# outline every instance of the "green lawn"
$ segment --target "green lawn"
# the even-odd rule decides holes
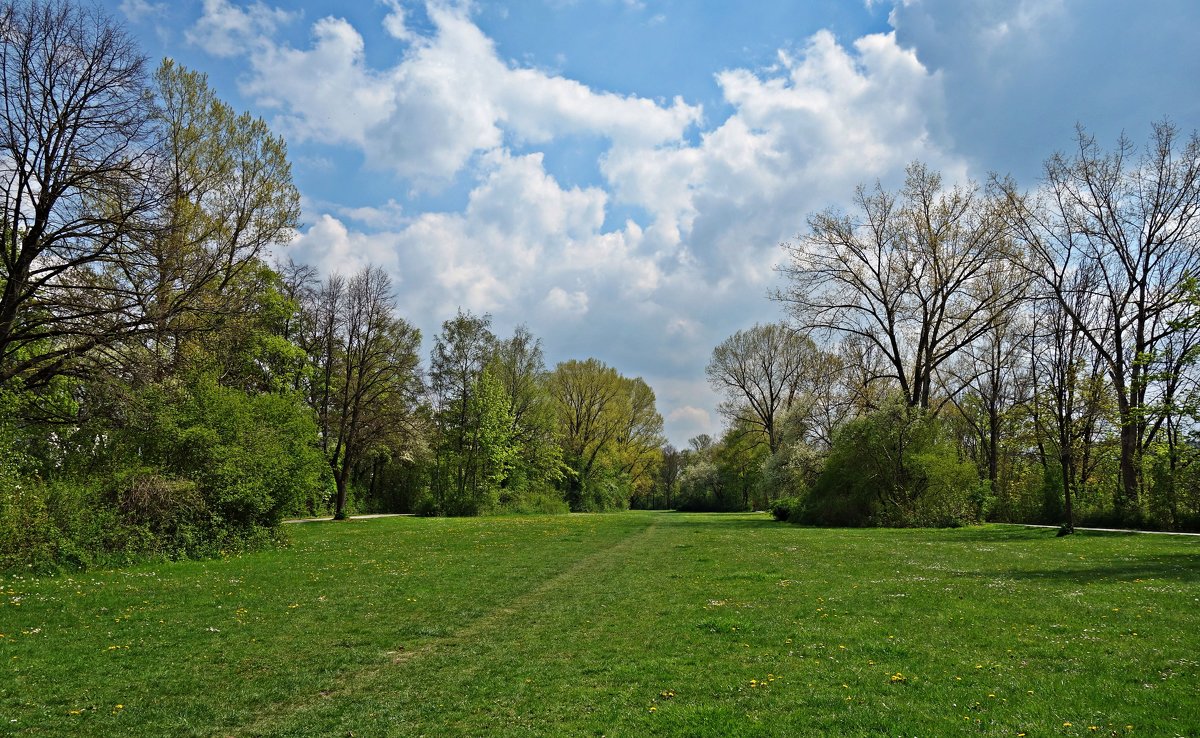
[[[762,515],[628,514],[496,519],[386,519],[290,526],[291,548],[217,561],[175,563],[46,579],[0,578],[0,735],[329,735],[333,736],[562,735],[922,735],[1200,735],[1200,539],[1164,536],[1081,534],[1059,540],[1052,531],[993,527],[955,530],[816,530],[775,523]]]

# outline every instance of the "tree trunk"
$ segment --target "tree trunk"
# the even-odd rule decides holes
[[[1072,460],[1069,453],[1061,453],[1060,458],[1060,465],[1062,472],[1062,480],[1064,495],[1064,523],[1060,531],[1060,535],[1074,533],[1073,503],[1072,498]]]
[[[1138,426],[1131,413],[1125,412],[1122,421],[1120,433],[1120,496],[1117,502],[1119,507],[1123,507],[1131,510],[1136,508],[1139,495],[1139,480],[1140,476]]]

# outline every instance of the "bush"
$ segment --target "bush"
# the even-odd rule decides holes
[[[958,450],[941,422],[927,412],[895,403],[870,415],[848,422],[837,435],[823,471],[791,520],[810,524],[840,526],[954,526],[977,521],[984,501],[975,466],[959,457]]]
[[[146,423],[126,430],[126,452],[136,443],[140,465],[155,470],[151,476],[136,476],[126,483],[119,504],[134,515],[152,514],[156,520],[208,518],[214,539],[258,538],[258,530],[276,527],[287,513],[298,513],[329,496],[329,469],[316,445],[317,428],[309,410],[294,396],[275,394],[251,394],[222,386],[205,376],[185,387],[154,387],[143,394],[141,411]],[[175,510],[137,508],[146,505],[175,505]],[[132,491],[140,484],[142,492]]]
[[[92,413],[93,421],[61,437],[37,427],[23,428],[21,434],[0,423],[0,568],[45,571],[101,565],[123,565],[140,559],[195,557],[252,549],[279,542],[283,515],[328,496],[329,470],[315,444],[318,435],[312,415],[298,398],[279,394],[254,394],[219,386],[213,379],[202,377],[185,384],[159,384],[116,399],[106,413]],[[39,440],[46,449],[36,457],[15,451],[28,439]]]
[[[781,498],[772,503],[771,512],[776,521],[786,521],[790,519],[794,516],[798,518],[800,514],[799,510],[803,503],[803,498],[794,496]]]

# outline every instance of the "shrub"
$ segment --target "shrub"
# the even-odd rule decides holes
[[[964,461],[939,419],[917,408],[894,403],[874,413],[848,422],[837,434],[825,466],[803,504],[792,517],[795,522],[840,526],[952,526],[977,521],[982,503],[977,472],[970,462]]]
[[[799,517],[799,509],[803,503],[803,498],[792,496],[778,499],[771,505],[771,513],[776,521],[786,521],[794,516]]]

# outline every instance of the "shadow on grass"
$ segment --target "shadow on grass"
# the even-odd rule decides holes
[[[1074,562],[1059,569],[1036,569],[1016,570],[1006,573],[1014,579],[1048,580],[1081,584],[1121,581],[1125,582],[1157,580],[1192,583],[1200,582],[1200,554],[1176,554],[1156,555],[1152,557],[1136,558],[1127,562],[1102,562],[1091,566],[1084,562]]]
[[[1011,526],[973,526],[969,527],[950,529],[943,529],[948,542],[994,543],[999,542],[1021,542],[1041,541],[1057,538],[1057,529],[1049,528],[1031,528]]]

